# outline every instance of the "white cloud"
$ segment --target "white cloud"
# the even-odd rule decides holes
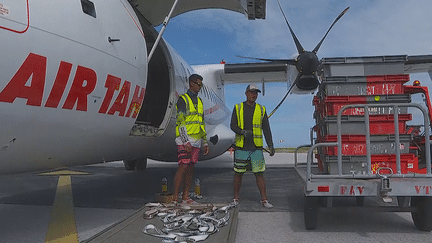
[[[421,1],[396,1],[388,0],[361,2],[361,6],[356,0],[335,2],[329,1],[304,1],[281,3],[290,24],[301,43],[306,50],[312,50],[323,36],[333,21],[346,6],[352,7],[333,28],[324,42],[319,52],[320,56],[361,55],[418,54],[432,53],[432,16],[429,11],[432,7],[432,1],[425,0]],[[268,1],[266,20],[249,21],[237,14],[219,13],[228,21],[234,23],[227,28],[230,32],[235,31],[236,52],[241,51],[251,55],[262,55],[266,53],[266,57],[289,58],[296,50],[288,29],[280,11],[274,1]]]
[[[281,4],[290,24],[305,50],[312,50],[321,39],[334,20],[346,7],[351,6],[349,10],[332,29],[318,52],[319,57],[394,55],[419,55],[432,54],[432,1],[428,0],[405,1],[399,0],[370,0],[366,1],[350,0],[334,0],[330,1],[314,0],[302,1],[282,0]],[[172,25],[167,27],[167,36],[171,32],[173,38],[168,40],[188,62],[195,64],[218,63],[222,57],[229,62],[246,62],[251,61],[234,57],[238,55],[268,58],[292,58],[293,53],[297,52],[288,28],[276,2],[272,0],[267,0],[267,16],[265,20],[250,21],[242,14],[221,10],[201,10],[188,13],[175,18]],[[314,108],[311,103],[312,95],[301,96],[294,95],[289,97],[270,120],[272,127],[275,141],[282,139],[292,147],[309,142],[309,128],[314,125],[313,114]],[[267,106],[268,113],[276,106],[287,90],[285,83],[266,86],[267,95],[259,98],[259,102]],[[244,86],[233,86],[226,89],[226,97],[241,97],[234,99],[227,99],[228,108],[243,99]],[[418,79],[432,87],[432,83],[426,74],[412,75],[412,79]],[[178,40],[178,36],[186,30],[189,36],[182,37],[187,40]]]

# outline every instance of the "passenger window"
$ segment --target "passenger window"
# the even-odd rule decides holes
[[[94,3],[89,0],[81,0],[82,8],[83,12],[95,18],[96,18],[96,13]]]

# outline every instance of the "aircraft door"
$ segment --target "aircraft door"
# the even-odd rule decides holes
[[[169,103],[170,97],[172,70],[172,66],[169,52],[163,41],[161,41],[155,51],[151,60],[148,65],[148,73],[146,89],[146,94],[140,111],[131,134],[139,136],[160,136],[163,132],[168,124],[171,111],[168,107]],[[147,30],[150,33],[145,33],[148,53],[150,52],[155,40],[153,33]]]
[[[2,0],[0,3],[0,28],[17,33],[23,33],[27,31],[29,26],[29,5],[28,0]]]

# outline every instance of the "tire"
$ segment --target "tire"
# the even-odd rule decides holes
[[[315,229],[317,224],[318,204],[318,198],[316,197],[305,196],[304,199],[304,218],[305,228],[308,230],[313,230]]]
[[[411,206],[416,210],[410,214],[412,214],[412,218],[416,227],[420,230],[423,231],[431,231],[432,229],[432,198],[430,197],[412,197],[411,200]]]
[[[325,197],[319,197],[317,198],[318,206],[321,207],[328,207],[328,200],[332,198],[330,197],[331,198]],[[330,204],[331,206],[331,203]]]
[[[125,169],[128,171],[136,170],[135,169],[136,160],[132,160],[128,161],[125,160],[123,161]]]
[[[144,159],[140,159],[136,160],[135,166],[136,170],[142,171],[146,170],[147,164],[147,158],[142,158]]]
[[[356,198],[356,202],[357,206],[363,207],[364,205],[365,197],[361,196],[357,196]]]
[[[397,198],[398,206],[402,208],[404,208],[409,207],[409,204],[411,200],[411,197],[405,196],[398,196]]]

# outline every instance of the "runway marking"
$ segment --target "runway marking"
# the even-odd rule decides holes
[[[91,173],[67,170],[61,170],[59,171],[49,172],[37,174],[40,175],[57,175],[59,176],[57,188],[54,202],[51,214],[47,233],[45,238],[45,242],[70,243],[79,243],[78,236],[75,219],[73,199],[72,189],[71,182],[71,175],[88,175]]]
[[[78,175],[88,175],[92,174],[88,172],[76,171],[65,169],[61,170],[54,171],[46,172],[45,172],[37,174],[38,175],[44,176],[47,175],[56,175],[61,176]]]

